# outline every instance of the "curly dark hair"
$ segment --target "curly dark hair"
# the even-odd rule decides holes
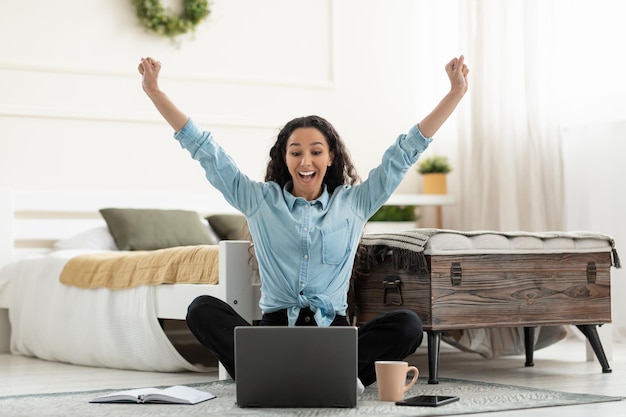
[[[315,128],[324,136],[328,144],[330,152],[334,155],[332,165],[328,168],[323,181],[331,194],[340,185],[352,185],[361,181],[352,162],[348,151],[344,143],[335,129],[328,121],[319,116],[312,115],[293,119],[288,122],[279,132],[275,143],[270,150],[269,155],[270,159],[266,170],[265,181],[275,181],[282,187],[292,179],[285,161],[287,140],[297,128]]]

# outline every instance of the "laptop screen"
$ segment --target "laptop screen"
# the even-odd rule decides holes
[[[235,328],[235,372],[237,403],[240,407],[356,407],[357,385],[357,343],[358,331],[356,327],[343,326],[327,327],[306,326],[300,327],[246,326]]]

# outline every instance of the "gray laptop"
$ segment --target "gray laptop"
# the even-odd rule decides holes
[[[324,408],[333,407],[356,407],[357,398],[357,327],[319,327],[313,326],[293,327],[247,326],[235,328],[235,361],[236,399],[238,407],[289,407],[293,408],[308,407]]]

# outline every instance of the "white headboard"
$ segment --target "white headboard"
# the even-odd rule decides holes
[[[172,209],[194,210],[203,216],[210,214],[239,213],[226,202],[222,195],[215,191],[210,191],[204,194],[199,193],[117,192],[89,192],[20,190],[0,189],[0,265],[23,255],[48,250],[56,240],[70,237],[80,232],[105,223],[98,210],[106,207]]]

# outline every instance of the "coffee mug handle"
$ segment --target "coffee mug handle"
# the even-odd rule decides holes
[[[419,370],[414,366],[409,366],[407,369],[407,377],[410,372],[414,374],[412,379],[404,388],[404,392],[408,391],[416,382],[418,378],[419,374]]]

